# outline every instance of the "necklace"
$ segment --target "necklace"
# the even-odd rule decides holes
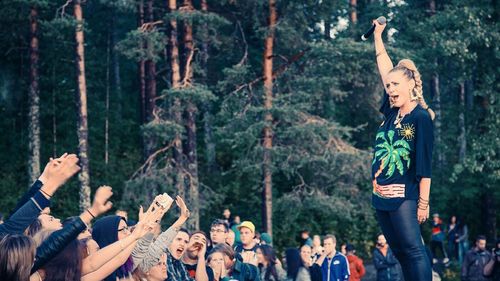
[[[394,124],[396,125],[395,128],[400,129],[401,127],[401,122],[403,119],[407,114],[405,114],[401,116],[401,111],[399,108],[398,113],[395,119]]]

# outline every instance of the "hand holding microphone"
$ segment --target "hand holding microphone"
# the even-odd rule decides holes
[[[380,32],[380,33],[383,31],[386,25],[387,20],[386,19],[384,16],[380,16],[380,17],[373,21],[373,24],[371,28],[361,36],[361,38],[364,42],[365,41],[373,34],[376,29],[381,31]]]

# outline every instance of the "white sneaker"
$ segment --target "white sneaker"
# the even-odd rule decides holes
[[[449,262],[449,258],[444,258],[443,261],[444,264],[447,264]]]
[[[433,258],[433,264],[435,264],[439,261],[437,259]]]

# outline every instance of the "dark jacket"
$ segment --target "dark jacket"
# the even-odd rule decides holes
[[[15,207],[12,211],[11,214],[15,213],[18,209],[22,207],[25,203],[39,191],[43,185],[43,184],[40,180],[36,180],[32,185],[28,191],[24,193],[20,200],[17,203]]]
[[[40,192],[36,192],[33,197],[30,198],[21,205],[4,223],[0,225],[0,236],[10,234],[22,234],[31,223],[37,219],[41,211],[45,208],[50,206],[50,201],[43,196]]]
[[[491,280],[483,275],[483,271],[485,266],[491,259],[491,254],[487,251],[478,252],[476,248],[473,248],[467,253],[462,264],[462,268],[461,277],[462,281],[482,281]]]
[[[54,257],[66,247],[68,243],[77,238],[77,237],[82,231],[86,229],[86,224],[79,218],[81,217],[76,217],[74,220],[67,224],[61,229],[54,232],[37,248],[36,253],[35,262],[32,268],[31,273],[33,273],[39,269]]]
[[[227,281],[235,279],[239,281],[260,281],[260,276],[258,268],[256,266],[242,262],[241,257],[242,256],[238,255],[233,266],[233,271],[232,269],[231,277],[226,277],[222,278],[222,281]]]
[[[401,279],[400,272],[398,266],[398,261],[392,252],[393,251],[389,248],[385,257],[382,252],[377,247],[373,252],[373,261],[374,265],[377,270],[377,281],[400,281]]]
[[[101,218],[94,223],[92,230],[92,237],[97,243],[101,249],[109,245],[118,241],[118,229],[120,221],[122,220],[126,222],[124,218],[115,215],[112,215]],[[116,281],[116,277],[121,278],[126,277],[132,272],[133,266],[132,257],[129,257],[125,264],[120,267],[107,277],[103,280],[110,281]]]

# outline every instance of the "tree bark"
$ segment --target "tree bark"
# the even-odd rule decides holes
[[[436,147],[440,147],[442,144],[442,122],[441,101],[441,97],[439,75],[438,73],[433,73],[431,80],[431,87],[432,87],[434,111],[435,111],[436,117],[434,121],[435,129]],[[437,149],[437,160],[439,164],[438,167],[443,167],[445,160],[443,149]]]
[[[466,155],[466,136],[465,113],[465,86],[464,82],[460,82],[459,87],[459,106],[460,110],[458,122],[459,128],[459,134],[458,138],[459,144],[459,163],[464,164]]]
[[[216,154],[215,150],[216,148],[213,135],[213,123],[212,108],[211,104],[207,102],[203,106],[203,111],[204,119],[203,117],[204,133],[205,155],[207,166],[207,174],[212,174],[218,170],[216,159]],[[207,41],[203,41],[201,48],[201,66],[203,70],[202,79],[202,83],[206,84],[208,79],[208,72],[209,46]],[[201,0],[201,10],[206,13],[208,10],[208,4],[206,0]],[[203,24],[202,31],[208,33],[208,28],[207,24]]]
[[[156,63],[152,60],[147,60],[146,63],[146,111],[147,121],[153,120],[153,112],[155,108],[155,100],[157,92],[156,75]],[[146,13],[146,17],[149,22],[154,22],[154,13],[153,6],[154,2],[153,0],[149,0],[147,4]],[[147,44],[148,49],[152,48],[151,44]]]
[[[39,51],[38,28],[38,11],[36,7],[32,5],[30,13],[30,76],[29,99],[29,111],[28,116],[29,128],[28,143],[29,141],[28,173],[30,182],[29,184],[33,183],[40,175],[40,119],[39,96],[39,75],[38,71],[39,65]]]
[[[171,83],[173,89],[180,88],[180,83],[181,77],[180,72],[178,38],[178,32],[177,21],[171,18],[170,23],[170,60],[172,72]],[[174,157],[176,174],[175,185],[178,192],[181,197],[185,198],[186,192],[184,183],[183,152],[181,137],[178,133],[174,139],[174,144],[173,155]],[[182,124],[182,117],[181,104],[180,99],[174,99],[173,112],[173,117],[175,122],[180,125]],[[177,10],[177,5],[176,0],[169,0],[168,2],[169,10],[172,12]]]
[[[357,15],[357,0],[350,0],[350,20],[352,24],[356,24],[358,20]]]
[[[436,1],[434,0],[430,0],[429,2],[429,6],[431,15],[434,15],[436,12]]]
[[[138,64],[139,73],[140,95],[140,104],[141,124],[147,123],[146,112],[146,83],[145,64],[145,60],[141,59]],[[140,0],[138,8],[139,15],[138,26],[141,27],[145,23],[144,16],[144,0]],[[141,48],[143,49],[146,47],[144,43],[145,42],[141,42]],[[145,159],[148,158],[144,154]]]
[[[188,224],[188,228],[195,230],[199,229],[200,204],[199,197],[199,182],[198,173],[197,150],[196,121],[197,107],[192,101],[188,101],[185,114],[186,118],[185,122],[185,126],[187,138],[184,152],[187,160],[186,166],[188,174],[187,181],[189,193],[188,196],[192,214]],[[184,70],[185,68],[184,80],[186,84],[185,87],[191,87],[193,77],[192,58],[194,54],[193,27],[187,22],[184,25],[184,46],[185,56]],[[193,4],[191,0],[184,0],[184,12],[189,13],[194,10]]]
[[[107,42],[106,63],[106,85],[105,108],[105,154],[104,156],[105,164],[107,167],[109,160],[109,113],[110,91],[110,67],[111,45],[111,35],[109,35],[108,38]]]
[[[275,26],[277,21],[276,0],[269,0],[269,31],[265,39],[264,60],[263,66],[264,80],[264,107],[266,111],[264,118],[266,125],[263,131],[263,149],[264,147],[262,170],[263,168],[263,186],[262,197],[263,201],[262,220],[265,231],[271,235],[272,235],[272,164],[271,151],[273,147],[273,133],[272,129],[273,119],[271,112],[273,105],[273,49],[275,33]]]
[[[89,172],[88,149],[88,135],[87,112],[87,98],[85,73],[84,50],[84,43],[83,20],[82,9],[80,0],[74,0],[74,13],[77,24],[75,36],[76,42],[76,65],[78,86],[76,91],[77,95],[76,99],[78,116],[77,121],[77,130],[79,159],[79,165],[82,167],[78,177],[80,184],[80,198],[79,205],[81,210],[83,210],[90,207],[90,183]]]
[[[113,81],[114,91],[116,99],[116,110],[118,118],[121,118],[122,114],[122,104],[123,102],[122,91],[120,73],[120,67],[119,54],[115,49],[117,42],[117,17],[116,13],[115,8],[112,8],[111,13],[111,26],[110,30],[111,48],[111,58],[113,74]]]

